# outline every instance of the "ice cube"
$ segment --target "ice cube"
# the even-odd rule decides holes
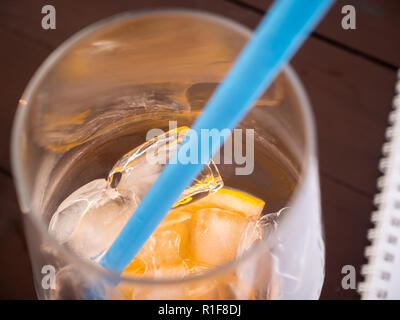
[[[108,179],[110,184],[118,190],[129,190],[137,195],[141,200],[155,181],[168,161],[174,156],[179,144],[183,142],[184,138],[189,132],[189,127],[179,127],[156,137],[144,143],[123,156],[114,166],[111,170]],[[218,170],[213,160],[211,159],[188,189],[184,191],[175,205],[175,207],[189,202],[194,199],[198,199],[216,191],[223,186],[223,182]]]
[[[249,220],[239,213],[217,208],[207,208],[197,211],[194,215],[193,228],[191,234],[192,247],[194,259],[200,262],[214,266],[220,265],[235,258],[241,235]]]
[[[288,207],[285,207],[277,212],[266,214],[253,221],[251,219],[244,229],[241,235],[237,252],[236,256],[238,257],[242,255],[243,253],[254,245],[263,238],[270,236],[268,235],[277,228],[277,221],[280,216]]]
[[[106,188],[108,182],[104,179],[96,179],[78,189],[68,196],[60,205],[52,217],[49,226],[49,232],[53,234],[60,243],[65,243],[70,238],[78,223],[92,202],[98,200],[100,194],[99,192]]]
[[[74,192],[66,199],[61,204],[51,219],[49,226],[49,232],[54,235],[59,242],[71,248],[79,255],[87,258],[94,259],[98,258],[109,246],[118,234],[138,205],[138,201],[133,193],[125,193],[124,195],[109,186],[108,182],[104,179],[97,179],[83,186]]]
[[[84,216],[79,223],[71,238],[66,244],[80,254],[95,260],[99,258],[112,243],[124,226],[133,212],[136,208],[138,204],[135,198],[127,198],[119,194],[113,198],[107,198],[107,193],[104,193],[104,196],[107,200],[95,203],[87,210]]]
[[[175,263],[179,263],[182,259],[180,258],[181,236],[177,231],[173,230],[157,230],[148,240],[142,249],[139,257],[147,258],[147,260],[151,260],[154,268],[158,268],[164,265],[170,265]]]
[[[170,131],[146,142],[123,156],[114,166],[110,172],[107,179],[97,179],[83,186],[74,192],[61,203],[51,220],[49,226],[49,232],[53,234],[59,242],[73,249],[81,256],[97,260],[113,242],[133,212],[157,178],[168,161],[188,132],[189,128],[181,127]],[[169,259],[175,259],[184,255],[187,250],[181,247],[180,243],[188,243],[187,225],[177,223],[174,219],[186,220],[190,218],[185,212],[175,212],[171,217],[164,220],[156,236],[148,240],[140,254],[155,257],[159,257],[160,261],[150,261],[146,258],[144,262],[154,268],[160,265],[166,255],[161,252],[168,253]],[[189,188],[185,190],[174,207],[178,207],[191,201],[215,191],[224,185],[215,163],[211,159]],[[171,228],[165,230],[165,223],[176,224]],[[164,227],[164,231],[159,231]]]
[[[108,297],[106,299],[119,300],[124,298],[119,289],[112,285],[110,285],[108,281],[98,281],[103,280],[92,276],[94,275],[88,275],[76,266],[68,265],[58,270],[55,276],[55,287],[50,289],[50,299],[55,300],[75,300],[88,299],[84,292],[87,292],[88,288],[95,288],[101,292],[101,296]]]
[[[271,285],[272,267],[273,260],[271,256],[270,247],[265,245],[258,249],[258,255],[255,255],[239,264],[236,270],[236,282],[231,284],[231,288],[236,296],[240,299],[244,298],[243,294],[254,298],[259,297],[263,298],[266,296],[268,289]],[[238,258],[245,252],[263,239],[266,239],[271,236],[277,227],[277,221],[280,216],[287,208],[283,208],[277,212],[265,214],[257,219],[249,222],[244,229],[241,236],[236,256]]]
[[[119,288],[123,294],[124,298],[129,299],[146,299],[157,300],[161,299],[180,300],[184,300],[203,299],[212,300],[220,298],[219,293],[218,282],[215,280],[211,280],[207,281],[195,281],[190,283],[167,285],[148,286],[130,285],[120,285]],[[182,270],[183,266],[175,266],[171,268],[165,269],[166,275],[171,274],[176,277],[176,274],[185,274],[186,270]]]
[[[188,248],[189,240],[189,234],[192,215],[180,209],[177,209],[170,212],[147,241],[140,251],[137,255],[125,270],[124,274],[130,276],[160,277],[182,277],[188,274],[191,270],[191,266],[186,266],[186,261],[189,256],[190,248]],[[178,273],[174,274],[177,266],[181,268]]]
[[[131,299],[136,300],[180,300],[184,299],[185,295],[184,288],[182,285],[160,285],[153,287],[140,286],[142,287],[137,286],[131,290],[132,294]]]

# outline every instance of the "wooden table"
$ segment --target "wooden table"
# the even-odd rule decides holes
[[[291,62],[304,84],[312,102],[318,129],[319,152],[323,215],[325,226],[326,248],[326,278],[322,294],[322,299],[358,299],[359,295],[353,290],[343,290],[341,286],[341,270],[344,265],[354,265],[358,270],[364,262],[363,249],[368,243],[365,233],[370,226],[370,214],[373,209],[372,198],[376,190],[376,180],[379,175],[377,168],[391,104],[397,69],[400,65],[400,0],[338,0],[328,15],[296,55]],[[254,28],[272,1],[268,0],[115,0],[109,1],[95,0],[51,1],[57,10],[57,30],[46,31],[41,28],[41,8],[50,1],[34,0],[1,0],[0,5],[0,60],[2,64],[0,75],[2,125],[0,139],[0,298],[31,299],[35,298],[29,261],[10,169],[9,150],[10,133],[17,102],[29,80],[42,61],[61,43],[78,30],[98,20],[123,11],[159,7],[182,7],[200,9],[226,16]],[[357,14],[357,30],[343,30],[341,26],[341,8],[346,4],[354,4]],[[357,280],[361,280],[359,273]]]

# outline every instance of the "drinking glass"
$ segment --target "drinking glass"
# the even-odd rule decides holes
[[[198,115],[216,87],[220,83],[251,34],[247,28],[223,17],[201,12],[182,10],[159,10],[122,14],[97,23],[79,32],[64,43],[49,56],[30,81],[20,100],[13,129],[12,142],[12,167],[20,205],[23,214],[26,236],[32,263],[35,288],[39,299],[85,299],[84,291],[88,284],[101,284],[108,299],[315,299],[319,297],[324,277],[324,244],[322,238],[318,168],[313,117],[305,91],[292,68],[287,65],[241,123],[238,128],[253,129],[255,134],[254,171],[248,175],[236,175],[232,164],[221,164],[219,168],[225,184],[257,196],[266,202],[265,213],[279,213],[273,232],[256,243],[240,257],[202,273],[180,278],[147,279],[116,275],[81,257],[67,247],[60,245],[48,231],[49,221],[61,202],[76,189],[96,178],[106,177],[115,162],[124,154],[145,141],[146,132],[153,128],[166,129],[170,120],[189,127]]]

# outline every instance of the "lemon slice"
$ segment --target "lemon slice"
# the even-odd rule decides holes
[[[225,187],[220,189],[216,192],[209,195],[192,203],[187,204],[182,210],[193,212],[203,209],[208,208],[218,208],[223,209],[228,211],[237,212],[243,214],[246,218],[251,216],[257,218],[259,217],[265,205],[264,201],[251,195],[237,190],[231,189]]]
[[[170,277],[174,278],[174,271],[179,264],[186,275],[193,274],[201,266],[201,270],[222,264],[235,258],[243,230],[249,224],[249,218],[256,219],[260,216],[265,204],[261,199],[240,191],[223,187],[216,192],[188,204],[171,210],[124,272],[125,275],[152,277],[161,270],[168,271],[169,267],[172,272],[167,272]],[[181,271],[176,277],[182,277]]]

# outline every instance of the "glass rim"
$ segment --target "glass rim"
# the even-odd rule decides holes
[[[104,27],[127,20],[150,15],[159,14],[169,15],[171,14],[189,16],[211,21],[224,25],[249,39],[252,34],[251,29],[229,18],[216,14],[199,10],[175,8],[177,9],[152,9],[124,12],[101,20],[82,29],[71,36],[54,50],[42,63],[31,78],[22,95],[14,119],[11,141],[11,165],[18,196],[18,200],[22,213],[30,218],[37,230],[48,243],[76,266],[90,272],[95,273],[102,277],[127,284],[154,285],[174,285],[188,283],[218,276],[249,259],[271,242],[269,237],[263,239],[249,249],[239,257],[201,273],[181,278],[152,279],[123,276],[104,269],[99,265],[83,259],[70,249],[60,244],[48,231],[41,219],[30,208],[31,200],[25,186],[21,172],[22,164],[18,145],[21,140],[22,129],[31,98],[35,93],[38,86],[47,73],[60,58],[78,42]],[[303,131],[305,138],[305,147],[304,166],[295,189],[288,202],[288,206],[292,207],[297,202],[304,186],[305,177],[310,170],[311,160],[316,154],[316,137],[314,119],[309,100],[304,88],[296,73],[288,63],[280,70],[287,78],[293,89],[299,104],[304,123]],[[27,102],[22,105],[22,100]]]

